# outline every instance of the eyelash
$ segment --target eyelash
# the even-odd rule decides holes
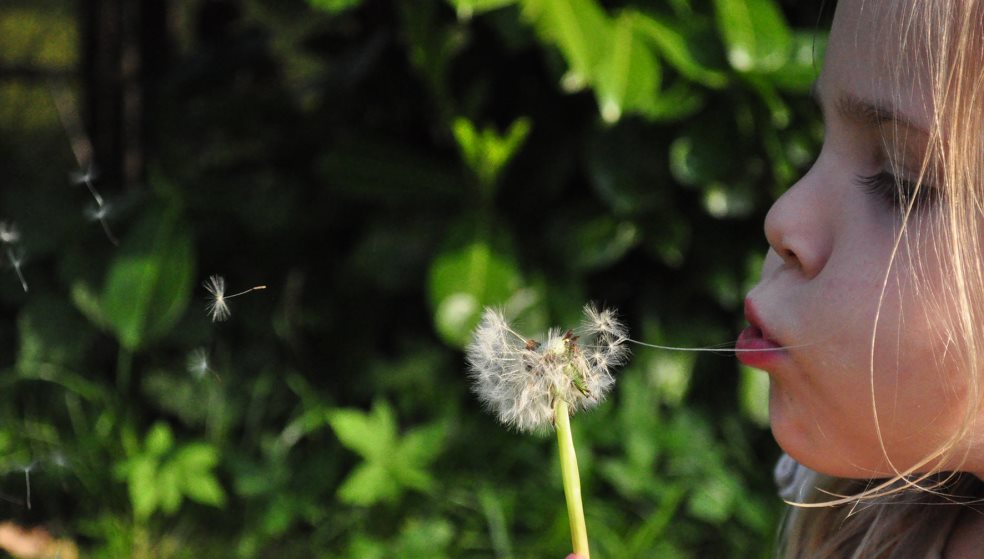
[[[886,171],[882,171],[871,175],[857,175],[857,181],[866,191],[880,198],[894,208],[903,210],[907,208],[914,192],[916,192],[917,184],[911,181],[901,179]],[[933,198],[935,191],[931,186],[924,183],[919,188],[913,204],[913,209],[919,209]]]

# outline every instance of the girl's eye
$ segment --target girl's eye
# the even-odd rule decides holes
[[[882,199],[894,208],[902,210],[907,209],[911,200],[913,209],[917,210],[936,197],[937,190],[930,185],[924,183],[920,184],[900,178],[887,171],[882,171],[872,175],[857,175],[857,181],[866,191]]]

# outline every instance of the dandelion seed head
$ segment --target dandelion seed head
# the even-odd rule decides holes
[[[14,244],[20,241],[20,233],[14,222],[8,221],[0,221],[0,243],[7,244]]]
[[[541,340],[525,338],[511,329],[501,312],[495,309],[486,309],[466,351],[474,391],[484,405],[494,412],[501,422],[522,432],[536,432],[548,430],[552,427],[554,403],[558,397],[567,402],[572,412],[592,407],[602,402],[614,383],[613,369],[624,362],[628,354],[624,347],[628,333],[610,310],[598,311],[593,305],[585,308],[585,324],[578,331],[550,329]],[[598,328],[599,319],[605,316],[605,328]]]
[[[224,277],[217,275],[211,275],[203,285],[210,295],[209,303],[206,308],[207,313],[213,322],[224,321],[230,317],[231,312],[226,301],[225,292],[226,287]]]

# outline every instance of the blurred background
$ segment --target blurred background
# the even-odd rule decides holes
[[[742,296],[756,280],[766,247],[761,224],[771,202],[810,166],[823,132],[809,92],[822,56],[833,6],[784,0],[2,0],[0,21],[0,546],[19,557],[193,558],[563,558],[571,549],[554,439],[511,433],[478,405],[469,388],[462,350],[483,306],[498,305],[530,337],[551,326],[576,326],[585,302],[617,307],[635,339],[680,347],[733,343],[742,327]],[[766,375],[739,367],[733,356],[636,349],[607,403],[574,419],[593,555],[599,558],[768,558],[782,511],[770,474],[779,451],[768,432]],[[213,273],[226,278],[228,295],[262,284],[268,288],[228,300],[230,319],[212,323],[204,283]]]

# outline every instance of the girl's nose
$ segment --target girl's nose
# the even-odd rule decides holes
[[[829,188],[825,195],[820,175],[815,166],[775,202],[768,212],[765,222],[765,233],[770,246],[783,261],[784,267],[795,269],[809,280],[819,274],[828,260],[832,246],[833,233],[832,228],[833,221],[827,218],[831,213],[834,201],[830,195]]]

